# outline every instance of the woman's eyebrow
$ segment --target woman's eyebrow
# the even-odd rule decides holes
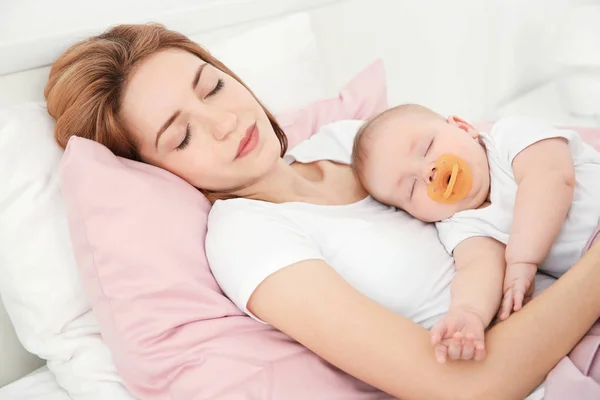
[[[192,89],[194,89],[195,90],[199,82],[201,74],[205,66],[209,64],[208,63],[204,63],[199,66],[199,67],[192,82]]]
[[[178,110],[162,125],[158,132],[156,136],[155,145],[157,149],[159,140],[161,136],[166,130],[175,120],[181,113],[181,110]],[[208,63],[202,63],[199,67],[195,75],[191,86],[195,90],[199,82],[204,67],[208,65]]]
[[[161,136],[166,130],[175,120],[181,113],[181,110],[178,110],[165,122],[159,130],[157,134],[155,144],[155,148],[157,148],[159,140]]]

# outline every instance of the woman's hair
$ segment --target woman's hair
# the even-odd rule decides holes
[[[70,137],[77,136],[93,140],[105,145],[116,155],[140,161],[138,150],[132,135],[128,132],[120,115],[123,94],[129,79],[136,66],[150,55],[165,49],[181,49],[191,53],[231,76],[245,86],[256,99],[251,90],[230,70],[205,49],[182,34],[168,30],[164,26],[157,24],[143,24],[139,25],[120,25],[110,29],[104,33],[75,44],[56,60],[51,69],[48,82],[44,91],[49,114],[56,120],[55,138],[60,147],[65,148]],[[281,146],[281,156],[285,153],[287,146],[287,138],[271,113],[259,102],[269,119]]]

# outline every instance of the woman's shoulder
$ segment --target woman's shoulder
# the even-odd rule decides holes
[[[255,222],[264,219],[268,219],[273,213],[273,204],[268,202],[257,200],[242,198],[233,198],[235,199],[217,200],[212,206],[208,216],[208,226],[214,225],[231,224],[238,225],[251,222]]]
[[[228,237],[232,235],[243,235],[252,237],[261,240],[260,237],[285,236],[290,230],[295,232],[300,229],[297,224],[292,222],[289,214],[293,211],[282,205],[259,200],[240,198],[219,200],[214,203],[208,216],[207,235],[214,237]]]
[[[348,164],[350,160],[354,139],[359,129],[365,122],[361,120],[340,120],[323,126],[313,135],[309,138],[301,142],[286,154],[285,159],[289,162],[295,161],[308,162],[326,159]]]
[[[323,133],[328,132],[334,134],[348,134],[353,136],[356,132],[360,126],[362,126],[365,122],[364,120],[356,119],[343,119],[345,120],[340,120],[329,123],[322,126],[318,129],[317,133]]]
[[[330,138],[342,143],[347,147],[348,145],[352,146],[353,141],[358,131],[365,121],[361,120],[349,119],[347,120],[342,120],[330,123],[320,127],[318,131],[310,138]]]

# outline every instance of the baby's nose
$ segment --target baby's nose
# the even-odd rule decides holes
[[[435,165],[428,165],[428,166],[424,168],[423,175],[423,179],[426,184],[428,184],[434,181],[436,177],[437,171],[435,167]]]
[[[430,171],[428,179],[429,182],[433,182],[436,178],[437,172],[437,170],[434,166]]]

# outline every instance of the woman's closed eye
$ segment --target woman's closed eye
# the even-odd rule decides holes
[[[188,123],[186,127],[185,135],[183,139],[180,144],[176,147],[176,150],[181,150],[185,149],[188,145],[190,141],[191,137],[191,125]],[[206,98],[213,96],[219,92],[223,87],[224,85],[224,81],[220,78],[219,78],[216,85],[215,86],[205,97]]]
[[[219,78],[216,85],[205,97],[206,98],[213,96],[216,94],[222,89],[224,85],[224,81],[220,78]]]
[[[184,138],[180,144],[176,147],[176,150],[181,150],[185,149],[188,145],[190,141],[191,135],[191,128],[189,122],[186,127],[185,135]]]

